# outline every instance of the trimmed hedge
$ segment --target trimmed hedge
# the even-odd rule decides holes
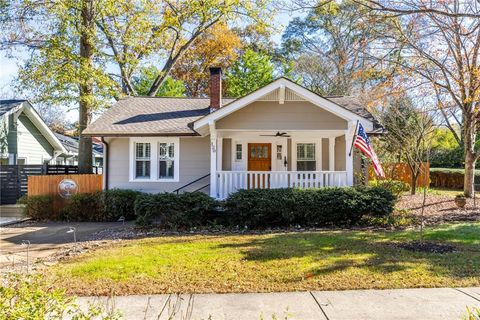
[[[124,189],[111,189],[103,191],[103,196],[105,215],[108,221],[114,221],[118,220],[122,216],[127,220],[132,220],[136,219],[134,204],[137,197],[143,193],[134,190]]]
[[[55,219],[53,212],[53,196],[49,195],[41,195],[37,196],[25,196],[19,199],[17,203],[25,205],[24,212],[25,215],[31,218],[39,220],[50,220]]]
[[[226,208],[233,220],[232,223],[252,228],[275,227],[283,227],[291,225],[299,225],[309,227],[332,225],[349,225],[356,224],[363,216],[368,215],[376,217],[386,216],[392,213],[394,208],[395,198],[391,191],[378,187],[350,187],[348,188],[297,189],[263,189],[241,190],[229,197],[226,201]]]
[[[154,222],[170,229],[189,228],[199,226],[206,225],[217,203],[215,200],[206,194],[199,192],[193,192],[191,193],[174,194],[172,193],[148,194],[143,194],[136,199],[135,204],[135,213],[137,217],[137,224],[142,225],[148,225]]]
[[[112,189],[101,191],[102,192],[77,194],[68,199],[66,206],[60,212],[60,219],[71,221],[93,221],[97,222],[118,221],[121,216],[128,220],[133,220],[136,218],[134,210],[134,205],[136,198],[142,194],[141,192],[125,189]]]
[[[436,187],[456,189],[463,189],[464,179],[464,169],[442,168],[430,168],[430,174],[431,186]],[[478,184],[480,183],[480,173],[477,169],[475,172],[475,183]]]
[[[138,225],[158,224],[167,229],[186,229],[213,224],[227,226],[247,226],[251,228],[285,227],[299,225],[306,227],[352,225],[357,223],[365,216],[382,218],[392,214],[395,198],[391,190],[381,187],[348,187],[346,188],[297,189],[263,189],[241,190],[233,194],[222,204],[225,210],[215,210],[220,204],[206,194],[199,192],[176,194],[171,193],[145,194],[137,191],[116,189],[100,192],[74,195],[70,198],[58,217],[51,217],[53,197],[46,196],[32,197],[25,200],[27,210],[33,218],[42,219],[78,221],[116,221],[122,216],[128,220],[135,217]]]
[[[103,202],[103,192],[96,192],[94,193],[81,193],[73,195],[67,200],[67,204],[60,210],[60,219],[68,221],[87,221],[96,222],[113,221],[107,219]]]
[[[118,221],[121,216],[128,220],[133,220],[136,218],[134,210],[135,199],[143,193],[137,191],[125,189],[113,189],[92,193],[82,193],[73,195],[66,201],[66,205],[60,210],[59,214],[55,214],[53,210],[53,205],[54,197],[47,195],[24,197],[17,202],[25,205],[25,214],[30,217],[41,220],[56,220],[79,221],[104,222],[111,221]]]

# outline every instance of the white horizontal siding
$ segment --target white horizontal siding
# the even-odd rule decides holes
[[[110,159],[108,161],[109,188],[113,188],[132,189],[150,193],[169,192],[181,187],[190,182],[200,177],[209,173],[210,163],[210,157],[209,138],[195,137],[180,138],[179,182],[129,182],[129,138],[112,138],[108,139]],[[207,177],[201,184],[208,184]]]

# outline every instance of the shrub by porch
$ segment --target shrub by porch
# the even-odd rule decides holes
[[[58,216],[51,216],[51,199],[44,196],[27,198],[26,209],[33,218],[42,219],[77,221],[117,221],[121,216],[128,220],[137,219],[137,223],[141,225],[158,224],[167,229],[185,229],[215,224],[227,227],[244,226],[251,228],[286,227],[297,225],[305,227],[354,225],[365,216],[384,217],[393,212],[395,197],[390,190],[379,187],[346,187],[344,188],[295,189],[259,189],[241,190],[231,195],[224,203],[220,203],[204,193],[198,192],[178,194],[168,193],[146,194],[135,191],[116,189],[93,193],[78,194],[71,197]]]
[[[366,215],[381,217],[389,215],[393,211],[395,198],[391,192],[383,188],[375,187],[354,188],[297,189],[259,189],[241,190],[231,195],[224,204],[225,211],[213,212],[217,202],[206,195],[201,193],[143,195],[135,201],[135,213],[140,224],[148,224],[156,220],[162,225],[168,228],[187,228],[205,226],[211,223],[228,227],[236,226],[254,228],[283,227],[298,225],[310,227],[325,226],[353,225],[357,223]]]
[[[359,222],[361,218],[367,215],[378,217],[387,216],[393,212],[395,198],[391,192],[383,188],[375,187],[346,187],[344,188],[297,189],[263,189],[241,190],[229,197],[226,202],[226,208],[234,225],[245,225],[252,228],[273,227],[283,227],[293,225],[298,225],[310,227],[336,225],[353,225]]]

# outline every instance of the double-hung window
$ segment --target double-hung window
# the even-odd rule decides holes
[[[161,142],[159,145],[159,179],[174,179],[175,157],[175,148],[174,143],[165,143]]]
[[[175,137],[147,137],[143,138],[130,138],[130,181],[149,182],[179,182],[179,149],[180,139]]]
[[[316,160],[315,143],[297,143],[297,171],[316,171]]]
[[[150,179],[151,157],[151,143],[141,143],[137,142],[135,145],[135,179]]]

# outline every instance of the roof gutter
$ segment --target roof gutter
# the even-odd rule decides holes
[[[102,142],[104,146],[104,150],[103,169],[104,172],[103,172],[105,180],[105,190],[109,190],[109,172],[108,168],[109,154],[109,146],[103,136],[101,138],[101,142]]]

